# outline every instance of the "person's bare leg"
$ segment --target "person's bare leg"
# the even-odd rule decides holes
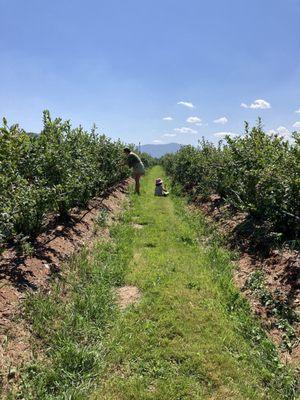
[[[135,177],[135,194],[136,192],[139,196],[140,194],[140,177],[141,176],[137,175]]]

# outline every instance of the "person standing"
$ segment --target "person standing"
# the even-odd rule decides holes
[[[128,148],[124,148],[124,153],[126,154],[127,158],[127,163],[130,169],[131,168],[132,168],[133,174],[133,176],[135,180],[135,191],[139,196],[140,194],[140,179],[145,173],[145,168],[139,156],[133,152]]]

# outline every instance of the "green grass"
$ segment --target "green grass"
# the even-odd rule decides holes
[[[26,302],[24,314],[32,325],[33,335],[37,338],[34,342],[35,362],[26,367],[21,374],[22,380],[21,387],[17,390],[13,390],[8,398],[15,399],[86,399],[87,395],[95,385],[103,369],[106,350],[104,346],[104,338],[111,325],[118,319],[119,312],[115,304],[114,288],[123,282],[125,271],[132,257],[131,240],[133,230],[125,216],[110,230],[112,241],[100,240],[94,246],[92,253],[85,249],[65,266],[65,274],[53,282],[51,295],[39,294],[31,295]]]
[[[142,182],[142,196],[131,195],[131,207],[111,230],[112,241],[106,244],[100,241],[91,254],[84,252],[70,263],[64,280],[56,283],[51,296],[34,296],[28,303],[28,316],[45,349],[45,356],[24,372],[21,398],[31,399],[99,399],[120,400],[239,399],[295,399],[295,381],[292,374],[279,361],[276,351],[257,322],[252,318],[248,306],[233,285],[231,255],[212,239],[210,244],[203,246],[203,236],[207,234],[207,227],[202,215],[186,211],[184,200],[176,197],[158,198],[153,196],[155,178],[164,175],[161,167],[154,167]],[[112,288],[122,284],[136,285],[141,291],[142,295],[140,302],[121,312],[116,309]],[[143,229],[133,229],[132,222],[143,225]],[[66,291],[67,295],[61,300],[61,291]]]

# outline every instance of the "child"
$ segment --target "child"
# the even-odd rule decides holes
[[[155,192],[154,195],[157,196],[168,196],[169,193],[163,185],[163,180],[161,178],[157,178],[155,184],[156,184],[155,188]]]

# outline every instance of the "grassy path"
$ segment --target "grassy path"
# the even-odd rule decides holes
[[[63,267],[64,274],[54,281],[49,295],[40,292],[29,296],[24,312],[31,326],[35,357],[29,365],[22,369],[20,387],[13,390],[8,399],[45,400],[132,400],[249,399],[295,399],[293,376],[280,363],[273,345],[267,340],[264,333],[250,315],[248,307],[232,284],[232,267],[229,254],[214,240],[207,241],[207,228],[202,216],[188,213],[183,200],[175,197],[159,198],[153,196],[155,178],[164,174],[160,167],[154,167],[143,180],[143,193],[141,197],[131,194],[131,206],[110,229],[110,241],[100,236],[91,250],[84,249]],[[142,293],[140,302],[122,311],[117,308],[114,287],[124,285],[136,285]],[[135,229],[134,224],[139,224],[141,229]]]
[[[125,284],[135,285],[141,290],[142,298],[139,304],[130,307],[117,318],[105,343],[106,351],[104,372],[92,399],[151,399],[155,400],[196,399],[293,399],[289,377],[278,363],[274,349],[249,315],[247,307],[234,288],[231,279],[231,265],[228,253],[214,245],[203,247],[199,242],[198,237],[205,234],[204,221],[187,214],[182,201],[171,197],[157,198],[153,196],[153,183],[156,177],[164,175],[160,167],[154,167],[143,180],[143,192],[141,197],[132,196],[132,207],[127,216],[127,224],[141,224],[143,229],[135,229],[126,249],[131,255],[125,278]]]

